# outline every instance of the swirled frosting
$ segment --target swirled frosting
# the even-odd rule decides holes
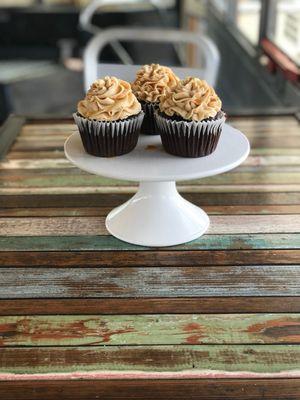
[[[160,97],[164,95],[178,83],[179,79],[173,72],[169,67],[162,66],[158,64],[152,64],[150,65],[144,65],[137,73],[135,81],[132,84],[132,89],[135,94],[139,100],[149,102],[155,103],[160,101]]]
[[[77,110],[82,116],[86,118],[104,121],[110,121],[121,120],[133,115],[138,114],[141,110],[141,106],[134,94],[133,94],[130,83],[115,77],[106,76],[106,77],[96,80],[91,86],[87,93],[85,98],[78,103]]]
[[[179,82],[177,86],[173,90],[162,97],[159,105],[160,111],[169,116],[180,116],[184,119],[189,120],[200,121],[211,117],[215,117],[217,113],[221,110],[222,104],[214,89],[205,81],[197,78],[188,77]]]

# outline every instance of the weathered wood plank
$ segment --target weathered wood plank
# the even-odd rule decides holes
[[[64,142],[64,140],[59,138],[55,141],[51,141],[49,144],[47,141],[40,142],[40,141],[29,142],[27,141],[24,142],[19,140],[14,143],[11,147],[12,151],[19,151],[23,152],[30,151],[51,151],[62,150]]]
[[[201,400],[255,400],[264,398],[270,400],[298,400],[300,395],[300,379],[218,379],[188,379],[172,380],[162,379],[158,383],[157,379],[138,380],[134,379],[126,380],[98,380],[91,377],[79,380],[56,380],[53,376],[53,380],[10,381],[0,382],[0,396],[8,400],[41,400],[41,392],[44,400],[62,399],[71,400],[101,400],[149,400],[158,399],[162,397],[166,400],[180,400],[184,399]]]
[[[59,143],[63,144],[66,139],[73,133],[76,131],[68,130],[70,131],[59,132],[59,133],[55,131],[49,131],[45,133],[41,134],[31,135],[28,134],[24,135],[19,135],[16,140],[16,144],[20,145],[19,146],[23,145],[27,146],[27,144],[31,143],[35,144],[36,143],[42,144],[40,145],[55,143]]]
[[[74,121],[70,115],[70,118],[63,118],[59,117],[55,118],[48,117],[50,118],[39,118],[41,117],[28,118],[26,123],[23,128],[22,131],[27,131],[36,130],[39,132],[42,130],[54,129],[57,130],[63,130],[71,127],[75,127]]]
[[[242,124],[235,124],[233,127],[241,131],[249,138],[271,138],[269,137],[276,138],[283,138],[285,135],[283,135],[283,129],[280,125],[271,129],[267,126],[246,126]],[[286,136],[290,138],[299,136],[300,130],[299,124],[289,127],[291,128],[284,128],[285,133],[286,132]]]
[[[29,171],[33,172],[36,171],[43,174],[50,173],[49,169],[55,169],[57,173],[61,173],[61,170],[70,169],[75,173],[76,169],[66,158],[59,158],[55,157],[47,158],[46,157],[40,158],[10,158],[0,162],[0,168],[2,169],[9,170],[11,174],[19,175],[25,171]],[[230,172],[231,174],[239,172],[254,172],[261,173],[278,171],[282,172],[299,171],[300,161],[300,155],[295,156],[249,156],[245,162],[236,169]]]
[[[299,155],[274,155],[256,156],[252,155],[247,158],[243,164],[243,166],[288,166],[292,165],[297,166],[299,165],[300,159]]]
[[[60,314],[67,315],[82,315],[101,314],[106,315],[157,314],[167,314],[212,313],[212,314],[225,313],[300,313],[300,297],[246,297],[225,297],[169,298],[137,298],[73,299],[20,299],[0,300],[0,316],[21,315],[56,315]]]
[[[0,209],[0,217],[47,217],[70,216],[77,216],[75,217],[84,216],[106,216],[111,211],[111,207],[69,207],[59,208],[55,207],[47,208],[27,208],[6,208]],[[264,214],[268,215],[291,214],[300,214],[300,205],[260,205],[256,206],[252,205],[246,206],[204,206],[203,208],[209,215],[241,215]]]
[[[284,155],[290,156],[295,155],[299,155],[300,153],[300,148],[275,148],[262,147],[258,148],[251,148],[251,151],[250,156],[269,155],[277,156]]]
[[[289,137],[295,137],[299,136],[300,130],[299,123],[295,122],[295,123],[288,127],[283,128],[283,124],[273,125],[272,127],[267,124],[262,124],[259,122],[256,124],[246,124],[241,122],[233,124],[233,127],[243,132],[248,138],[261,137],[259,138],[266,137],[275,137],[282,138],[286,136]],[[285,134],[282,134],[284,130]]]
[[[7,160],[14,160],[23,159],[21,160],[30,159],[50,159],[48,158],[55,159],[63,159],[64,157],[64,152],[62,148],[61,150],[53,151],[45,151],[25,152],[11,151],[7,154],[6,159]],[[291,154],[295,152],[295,149],[292,149],[292,153]],[[284,155],[284,153],[281,154]]]
[[[38,236],[42,235],[55,236],[108,235],[105,225],[105,217],[39,217],[31,218],[33,217],[3,218],[0,219],[0,235],[5,236]],[[246,232],[249,234],[264,233],[297,233],[300,229],[300,214],[294,214],[293,216],[289,215],[274,215],[271,217],[263,215],[243,215],[237,216],[227,215],[221,216],[213,215],[210,219],[211,223],[207,234],[242,234]]]
[[[37,236],[29,237],[16,236],[6,237],[0,236],[0,251],[88,251],[135,250],[150,250],[150,248],[132,245],[121,241],[111,236],[62,236],[58,237],[54,236]],[[237,235],[206,235],[191,242],[169,248],[171,250],[246,250],[267,249],[271,250],[278,249],[287,249],[294,250],[300,248],[300,234],[239,234]]]
[[[1,162],[0,163],[0,167],[2,170],[2,176],[3,174],[3,170],[7,170],[11,171],[15,174],[19,174],[24,173],[25,170],[33,171],[38,170],[46,173],[47,170],[52,169],[58,170],[63,169],[68,169],[77,170],[66,158],[50,158],[36,159],[38,158],[30,159],[25,158],[23,159],[7,159]],[[253,163],[264,162],[268,162],[265,160],[263,161],[253,160]],[[295,163],[292,164],[295,165]]]
[[[40,267],[44,266],[59,267],[81,267],[85,266],[100,268],[106,266],[114,267],[123,266],[194,266],[217,265],[234,265],[297,264],[300,259],[300,250],[243,250],[236,249],[235,251],[221,250],[208,251],[206,250],[180,250],[176,247],[168,250],[163,250],[131,251],[118,249],[114,252],[101,249],[97,251],[88,250],[88,257],[85,251],[45,251],[45,248],[41,251],[0,251],[0,266],[28,267],[33,266]]]
[[[281,344],[285,343],[300,344],[300,314],[209,314],[187,314],[183,315],[179,314],[167,315],[154,314],[152,315],[121,315],[111,316],[85,315],[71,316],[67,315],[45,316],[9,316],[0,318],[0,347],[21,346],[25,347],[58,346],[82,346],[161,345],[234,344]]]
[[[135,185],[131,182],[112,179],[94,175],[82,172],[76,169],[66,170],[58,172],[60,170],[50,169],[47,174],[43,173],[39,170],[35,171],[25,170],[19,174],[13,175],[10,170],[2,170],[0,176],[1,188],[23,188],[32,187],[37,188],[58,187],[76,187],[89,188],[94,186],[113,187],[118,186],[129,187]],[[207,178],[203,178],[199,180],[187,181],[182,182],[179,186],[195,187],[199,192],[202,187],[223,186],[228,186],[239,185],[239,186],[252,184],[256,186],[263,185],[293,185],[297,185],[300,181],[300,172],[285,172],[283,170],[274,172],[239,172],[217,175]]]
[[[278,136],[268,137],[270,136],[256,136],[252,137],[249,135],[249,139],[251,147],[254,148],[268,147],[269,148],[292,148],[300,146],[300,137],[296,135],[294,136],[288,136],[282,135],[282,137]],[[68,134],[67,134],[62,137],[58,136],[56,140],[51,141],[47,142],[46,140],[29,141],[22,139],[25,137],[20,137],[20,139],[14,143],[12,147],[12,151],[21,151],[23,152],[36,150],[37,151],[62,150],[61,149]]]
[[[297,120],[294,115],[281,115],[277,110],[275,115],[270,114],[262,116],[258,115],[234,116],[229,115],[229,120],[234,126],[237,124],[241,124],[249,126],[265,126],[271,128],[275,128],[279,125],[284,129],[291,126],[299,126],[299,122]]]
[[[53,159],[57,158],[62,159],[64,158],[64,152],[62,147],[60,150],[50,151],[52,150],[46,151],[25,151],[27,152],[19,151],[14,151],[10,150],[6,157],[7,160],[20,159]],[[299,158],[300,152],[300,148],[252,148],[251,151],[250,157],[259,157],[263,156],[263,157],[267,156],[274,157],[288,157],[286,158],[295,157]]]
[[[41,175],[47,179],[51,179],[51,176],[56,175],[65,179],[65,176],[71,173],[74,175],[74,179],[79,180],[84,176],[94,176],[77,168],[65,159],[45,159],[41,160],[19,159],[17,160],[6,160],[0,163],[0,173],[1,181],[5,182],[10,178],[16,181],[21,178],[25,179],[29,179],[37,177]],[[295,174],[300,172],[300,165],[291,164],[269,165],[257,164],[260,162],[264,162],[266,160],[261,160],[254,156],[251,161],[252,164],[243,164],[226,174],[218,175],[220,179],[225,178],[224,184],[226,184],[226,179],[231,176],[235,180],[246,178],[251,174],[255,173],[259,176],[272,176],[276,173],[278,173],[280,178],[284,173],[287,177],[287,179]],[[103,181],[103,185],[110,185],[114,186],[119,181],[115,179],[100,177],[95,177],[98,179]],[[203,178],[190,181],[188,180],[182,182],[183,185],[193,184],[194,181],[197,184],[202,181],[206,182],[207,178]],[[128,185],[135,183],[133,182],[121,181]]]
[[[299,123],[296,118],[289,117],[280,119],[275,117],[269,118],[262,118],[258,117],[254,118],[233,118],[230,116],[228,120],[229,124],[236,128],[245,131],[246,135],[249,132],[254,132],[258,134],[270,133],[276,134],[283,137],[282,132],[284,131],[287,136],[291,135],[295,132],[299,131]],[[78,129],[74,122],[70,120],[69,122],[53,123],[49,122],[29,124],[27,121],[22,128],[21,135],[29,135],[34,134],[45,135],[51,132],[63,133],[70,131],[77,131]]]
[[[121,192],[119,193],[105,193],[65,194],[62,196],[58,194],[38,194],[0,195],[0,208],[27,207],[33,207],[37,208],[48,207],[88,207],[95,206],[108,207],[112,208],[126,201],[130,198],[130,194]],[[204,192],[194,193],[189,192],[184,193],[184,197],[188,200],[201,207],[204,207],[208,205],[229,206],[241,205],[245,206],[250,205],[300,205],[300,192],[269,192],[265,193],[261,192],[245,192],[234,193],[202,193]]]
[[[295,265],[260,265],[258,266],[225,266],[195,267],[145,267],[135,268],[129,267],[99,268],[31,268],[1,268],[0,295],[1,299],[26,298],[90,298],[101,297],[105,298],[120,297],[205,297],[232,296],[300,296],[300,284],[299,279],[300,267]]]
[[[1,378],[18,379],[13,374],[54,374],[78,372],[83,371],[98,377],[111,376],[122,378],[122,374],[128,377],[139,377],[151,378],[153,373],[162,378],[176,377],[205,377],[205,372],[212,375],[216,373],[225,378],[233,374],[233,376],[241,377],[253,374],[260,376],[276,374],[282,377],[289,377],[292,372],[294,377],[300,377],[300,345],[237,345],[233,346],[227,345],[188,345],[186,346],[123,346],[59,348],[55,347],[23,348],[5,348],[1,350]]]
[[[17,139],[23,141],[21,140],[29,139],[33,140],[38,138],[42,140],[46,140],[48,136],[50,138],[54,137],[58,138],[63,137],[67,137],[74,133],[79,131],[75,125],[68,128],[62,130],[62,129],[51,128],[47,129],[37,130],[29,130],[23,129]],[[293,135],[294,129],[291,129],[291,136]],[[252,131],[254,135],[254,131],[250,130],[249,129],[251,135]],[[276,131],[275,134],[276,136]]]
[[[75,170],[75,167],[65,158],[59,158],[55,157],[47,158],[46,157],[40,158],[11,158],[1,162],[0,169],[13,170],[13,173],[17,174],[26,170],[34,171],[35,170],[41,170],[41,172],[46,173],[42,170],[54,169],[59,171],[61,168]],[[255,171],[260,168],[257,172],[261,172],[261,168],[265,168],[263,172],[270,172],[278,170],[289,172],[293,168],[299,168],[300,164],[300,155],[298,156],[249,156],[243,164],[231,173],[236,173],[236,171],[251,171],[250,167]]]
[[[112,208],[106,207],[83,207],[47,208],[27,208],[12,208],[0,209],[0,217],[47,217],[70,216],[106,216],[111,209]],[[298,213],[298,206],[279,206],[277,214],[284,213],[286,214],[289,213],[293,214],[293,210]],[[268,213],[268,207],[261,212],[265,214],[273,212],[272,211]],[[300,212],[300,205],[299,207],[299,214]]]
[[[3,188],[0,187],[0,196],[17,195],[17,196],[28,195],[32,195],[36,196],[41,195],[61,195],[65,196],[70,195],[78,195],[82,194],[86,195],[97,194],[99,195],[104,194],[114,194],[118,195],[123,194],[134,194],[137,190],[137,186],[84,186],[72,187],[68,186],[64,187],[52,187],[31,187],[21,188],[17,187]],[[244,193],[249,194],[249,192],[267,194],[271,192],[281,192],[285,193],[296,192],[300,192],[300,184],[289,184],[267,185],[261,184],[257,185],[253,184],[254,185],[208,185],[198,186],[200,185],[179,186],[179,191],[185,195],[185,193],[203,194],[208,193],[231,193],[229,194]]]

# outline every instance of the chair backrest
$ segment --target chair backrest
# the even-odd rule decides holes
[[[98,33],[100,29],[96,26],[92,24],[92,18],[95,12],[100,9],[111,5],[125,5],[132,3],[136,3],[136,0],[93,0],[88,3],[86,7],[82,9],[79,15],[79,25],[82,29],[94,34]]]
[[[95,12],[99,11],[103,8],[110,6],[115,6],[122,7],[126,10],[127,6],[133,5],[136,6],[137,4],[137,0],[91,0],[87,5],[87,6],[82,9],[79,15],[79,25],[82,29],[94,34],[99,32],[100,28],[92,24],[92,18]],[[162,1],[154,0],[149,0],[145,2],[148,3],[149,8],[155,10],[161,5]],[[170,6],[172,2],[164,0],[164,6]]]
[[[139,5],[137,0],[91,0],[84,9],[83,8],[79,15],[79,24],[80,28],[94,35],[95,35],[101,32],[101,28],[93,24],[92,21],[93,15],[98,11],[109,6],[117,7],[124,12],[131,11],[131,5],[135,6]],[[134,63],[130,55],[124,47],[116,40],[110,42],[110,45],[115,53],[119,59],[123,64],[134,64]],[[144,0],[145,5],[147,4],[150,10],[159,10],[163,2],[166,7],[171,6],[172,1],[160,0]],[[177,51],[176,47],[174,51]]]
[[[111,42],[119,40],[130,41],[160,42],[177,43],[190,43],[195,45],[201,56],[201,60],[205,65],[203,69],[179,68],[174,69],[178,72],[179,77],[183,77],[189,75],[199,76],[213,86],[215,86],[219,68],[220,60],[219,52],[213,41],[204,35],[195,33],[178,30],[142,28],[113,28],[106,29],[96,35],[91,39],[86,48],[84,54],[84,79],[85,89],[87,90],[93,81],[100,76],[109,75],[116,75],[130,81],[134,80],[135,72],[139,66],[130,65],[103,64],[103,69],[98,62],[98,56],[106,45]]]

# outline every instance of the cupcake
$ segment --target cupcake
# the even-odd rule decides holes
[[[156,64],[149,65],[144,65],[137,73],[135,81],[132,84],[132,89],[137,98],[141,102],[143,111],[146,113],[142,124],[141,133],[150,134],[157,134],[157,128],[155,123],[154,112],[158,105],[162,96],[166,94],[170,90],[179,82],[179,79],[170,68]]]
[[[166,93],[161,99],[159,107],[155,114],[156,121],[165,151],[176,156],[196,158],[209,155],[216,149],[223,126],[226,118],[225,114],[222,110],[222,103],[213,88],[206,81],[196,78],[188,77],[179,82],[177,86],[170,92]]]
[[[74,118],[79,130],[84,148],[86,152],[92,155],[102,157],[110,157],[125,154],[134,149],[137,143],[140,129],[144,114],[141,109],[141,105],[133,93],[129,83],[114,77],[107,77],[96,80],[91,86],[87,93],[85,98],[78,103],[77,109],[77,113],[73,114]]]

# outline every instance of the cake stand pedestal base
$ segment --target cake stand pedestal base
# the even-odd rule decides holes
[[[138,192],[127,202],[111,211],[106,218],[106,227],[109,232],[116,237],[124,241],[134,244],[145,246],[169,246],[181,244],[195,239],[204,234],[209,226],[209,218],[203,210],[184,199],[178,192],[174,181],[166,182],[150,182],[140,182]]]

